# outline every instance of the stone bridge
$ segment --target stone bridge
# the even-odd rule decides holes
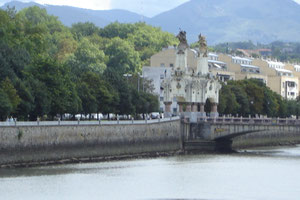
[[[186,151],[207,151],[232,151],[232,143],[235,138],[245,135],[253,133],[261,134],[267,137],[272,137],[272,135],[279,134],[289,133],[294,134],[300,134],[300,120],[292,119],[283,119],[261,118],[227,118],[224,117],[220,118],[198,118],[197,122],[189,122],[189,118],[182,119],[181,123],[182,123],[184,138],[184,147]]]

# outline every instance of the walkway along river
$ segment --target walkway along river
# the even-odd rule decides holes
[[[5,169],[0,169],[0,192],[2,200],[58,200],[76,200],[87,199],[91,200],[106,199],[188,199],[221,200],[264,200],[268,199],[277,200],[287,199],[292,200],[299,200],[300,194],[299,182],[300,178],[299,168],[300,164],[300,146],[295,147],[284,147],[272,149],[260,149],[244,151],[235,154],[219,155],[204,154],[200,155],[189,155],[149,159],[137,159],[121,161],[64,165],[31,168]]]

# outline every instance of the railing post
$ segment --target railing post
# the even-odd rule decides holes
[[[40,118],[38,116],[37,118],[37,123],[38,127],[40,123]]]
[[[77,124],[80,125],[80,118],[78,118]]]
[[[14,118],[14,125],[17,126],[17,118]]]
[[[158,118],[158,122],[160,123],[160,115]]]
[[[99,116],[99,125],[101,125],[101,118]]]
[[[134,124],[134,118],[132,116],[132,124]]]
[[[117,124],[119,124],[119,115],[117,115]]]
[[[61,121],[59,117],[58,119],[58,125],[60,125],[60,121]]]

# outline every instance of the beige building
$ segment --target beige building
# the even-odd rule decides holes
[[[208,55],[208,60],[209,70],[213,76],[224,82],[230,80],[237,80],[250,79],[252,78],[260,80],[266,84],[271,89],[286,99],[296,99],[299,95],[299,87],[300,67],[299,65],[287,64],[281,62],[258,59],[246,58],[222,54],[210,53]],[[169,47],[156,54],[151,57],[150,64],[151,67],[174,67],[175,61],[176,49],[173,47]],[[196,70],[197,66],[197,60],[198,50],[188,49],[187,54],[187,65],[190,71]]]

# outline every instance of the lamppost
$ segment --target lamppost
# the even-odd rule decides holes
[[[251,104],[251,108],[250,108],[253,115],[254,116],[255,116],[253,104],[254,103],[252,99],[250,102]]]
[[[138,73],[138,93],[140,89],[140,78],[142,78],[143,80],[144,76],[142,74]],[[143,86],[143,91],[144,89],[144,84]]]
[[[128,77],[131,77],[132,75],[133,74],[126,73],[122,75],[125,77],[127,77],[127,85],[128,83]]]

